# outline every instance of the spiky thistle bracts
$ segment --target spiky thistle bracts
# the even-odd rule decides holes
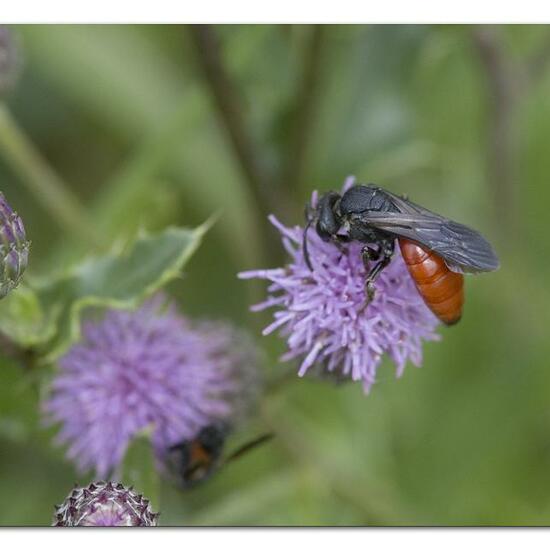
[[[439,339],[435,331],[439,322],[422,301],[398,250],[389,265],[377,280],[375,299],[366,306],[365,282],[367,273],[361,257],[361,244],[351,243],[340,249],[330,242],[323,242],[313,230],[308,236],[309,253],[314,263],[314,271],[309,269],[304,258],[303,245],[304,228],[299,226],[289,228],[280,223],[273,215],[270,220],[281,234],[283,245],[291,258],[284,268],[248,271],[238,274],[241,279],[257,278],[269,281],[268,299],[252,307],[253,312],[275,307],[274,322],[263,330],[264,335],[277,331],[286,339],[287,349],[282,360],[300,360],[299,376],[311,372],[320,372],[361,382],[366,393],[375,382],[378,368],[385,354],[395,363],[397,376],[403,373],[407,360],[420,367],[422,359],[422,341]],[[313,193],[311,204],[313,208],[317,202],[317,193]],[[348,179],[344,185],[344,190],[354,182]]]
[[[0,191],[0,299],[4,297],[19,284],[22,276],[28,264],[28,257],[30,244],[26,237],[25,231],[22,220],[17,213],[13,211],[2,193]]]
[[[57,437],[58,443],[68,445],[67,457],[76,463],[79,472],[94,470],[98,477],[106,477],[118,468],[132,439],[145,429],[152,428],[151,439],[160,469],[169,448],[183,440],[193,438],[201,428],[217,421],[232,425],[242,416],[255,397],[259,381],[258,372],[259,352],[247,335],[225,323],[193,323],[178,312],[160,296],[147,302],[136,311],[108,311],[100,321],[88,321],[83,325],[82,340],[71,348],[59,362],[59,367],[43,405],[47,423],[60,423],[61,428]]]
[[[152,527],[157,525],[159,514],[154,512],[148,499],[134,491],[132,487],[127,488],[120,483],[99,481],[91,483],[86,487],[75,487],[60,506],[56,506],[52,526],[63,527],[112,527],[131,526]]]

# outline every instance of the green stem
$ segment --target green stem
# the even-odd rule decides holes
[[[306,178],[309,152],[314,131],[320,96],[323,61],[322,56],[325,48],[326,32],[324,25],[314,25],[309,30],[309,42],[305,48],[298,86],[292,110],[292,126],[290,130],[289,148],[286,152],[287,161],[281,178],[281,182],[295,199],[301,198],[300,187]]]
[[[61,227],[77,235],[96,247],[100,246],[99,237],[86,212],[76,197],[68,187],[51,168],[20,127],[7,108],[0,104],[0,154],[20,178],[22,182]]]

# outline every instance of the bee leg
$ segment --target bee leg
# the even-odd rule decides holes
[[[352,240],[346,235],[339,234],[335,234],[331,236],[331,239],[333,243],[338,249],[341,253],[342,254],[346,253],[345,252],[345,248],[343,245],[348,243]]]
[[[381,248],[375,249],[365,245],[362,249],[361,254],[364,266],[367,271],[369,270],[369,262],[374,261],[379,261],[381,253]]]
[[[371,303],[375,296],[375,288],[374,284],[377,278],[383,270],[390,262],[393,255],[395,240],[382,243],[378,251],[375,252],[379,258],[382,254],[382,258],[370,271],[365,282],[365,290],[367,297],[366,304]],[[366,254],[370,254],[371,249],[364,247],[362,255],[364,263]]]
[[[187,442],[181,442],[168,447],[167,451],[172,452],[177,450],[181,450],[187,447]]]
[[[391,258],[386,257],[376,264],[369,274],[365,282],[365,289],[367,296],[367,304],[374,300],[375,294],[375,281],[378,276],[382,271],[389,263]]]

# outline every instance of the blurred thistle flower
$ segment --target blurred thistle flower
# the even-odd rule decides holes
[[[75,462],[80,471],[94,469],[99,477],[105,477],[119,466],[133,437],[152,426],[152,443],[160,468],[171,446],[195,436],[200,429],[217,421],[233,425],[246,413],[257,393],[259,381],[258,373],[259,353],[247,335],[224,323],[214,322],[192,324],[160,295],[146,302],[138,311],[109,310],[102,320],[84,322],[81,341],[73,346],[59,362],[59,371],[52,382],[50,392],[43,405],[48,423],[58,422],[62,425],[56,441],[69,444],[67,456]]]
[[[416,288],[398,249],[391,262],[376,281],[376,294],[374,300],[365,307],[365,287],[366,271],[361,256],[361,243],[352,242],[342,251],[331,242],[323,242],[314,230],[308,233],[308,246],[310,255],[315,262],[314,272],[310,271],[303,257],[303,227],[287,228],[271,215],[270,221],[280,232],[284,246],[291,258],[289,264],[283,268],[242,272],[238,276],[242,279],[260,278],[270,281],[267,300],[252,307],[253,312],[275,307],[274,322],[264,329],[263,334],[267,335],[278,329],[287,342],[288,351],[282,356],[282,360],[300,359],[299,376],[313,372],[337,378],[361,381],[365,392],[369,391],[376,379],[376,374],[384,353],[395,363],[397,377],[401,376],[408,360],[419,367],[422,359],[422,340],[435,340],[440,338],[434,331],[439,322],[424,303]],[[345,181],[342,193],[355,183],[352,177]],[[316,207],[318,196],[314,191],[310,206]]]
[[[26,235],[22,221],[16,212],[13,211],[5,199],[4,195],[0,191],[0,299],[4,297],[19,284],[21,278],[27,266],[28,260],[28,252],[30,244],[26,239]]]
[[[21,65],[20,51],[18,46],[16,36],[8,26],[4,25],[0,25],[0,98],[13,89],[19,76]]]
[[[53,526],[66,527],[86,526],[91,527],[107,527],[130,526],[152,527],[157,525],[158,515],[152,511],[149,501],[139,494],[121,484],[100,481],[92,483],[87,488],[75,487],[61,505],[56,507]]]

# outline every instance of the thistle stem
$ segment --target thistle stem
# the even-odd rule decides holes
[[[239,91],[224,64],[222,54],[222,47],[215,29],[209,25],[190,25],[188,31],[196,51],[197,60],[204,75],[205,81],[211,92],[220,120],[225,127],[232,148],[252,195],[259,206],[264,208],[265,216],[269,211],[269,184],[259,161],[259,155],[252,137],[246,124]]]
[[[219,121],[225,129],[229,144],[239,165],[248,190],[258,209],[256,215],[258,230],[266,248],[274,260],[281,261],[283,256],[282,250],[276,241],[274,232],[270,231],[264,222],[265,218],[272,212],[292,212],[292,202],[284,187],[276,184],[262,161],[252,132],[246,121],[245,113],[240,90],[225,65],[223,57],[223,49],[215,27],[206,25],[192,25],[188,27],[188,33],[194,46],[199,67],[204,76],[205,83],[210,90]]]
[[[282,175],[282,182],[296,200],[300,194],[300,187],[303,183],[306,175],[310,144],[315,127],[315,118],[317,114],[319,100],[323,61],[322,56],[326,39],[326,32],[323,25],[315,25],[310,28],[309,42],[306,47],[303,56],[302,69],[300,73],[300,80],[295,97],[293,112],[293,120],[289,142],[289,149],[286,153],[287,162]]]
[[[5,105],[0,104],[0,154],[20,178],[20,180],[42,206],[61,227],[82,238],[95,247],[99,247],[100,243],[97,232],[88,217],[87,213],[70,189],[48,164],[15,120]]]
[[[520,138],[519,131],[518,116],[521,106],[528,94],[538,83],[545,74],[550,61],[550,33],[546,35],[537,49],[520,63],[513,58],[506,49],[501,27],[473,25],[471,29],[471,36],[478,55],[487,85],[488,132],[487,141],[487,170],[488,182],[493,194],[495,207],[495,220],[498,226],[501,239],[509,247],[520,247],[516,237],[521,234],[519,211],[516,206],[521,187],[518,152]]]

